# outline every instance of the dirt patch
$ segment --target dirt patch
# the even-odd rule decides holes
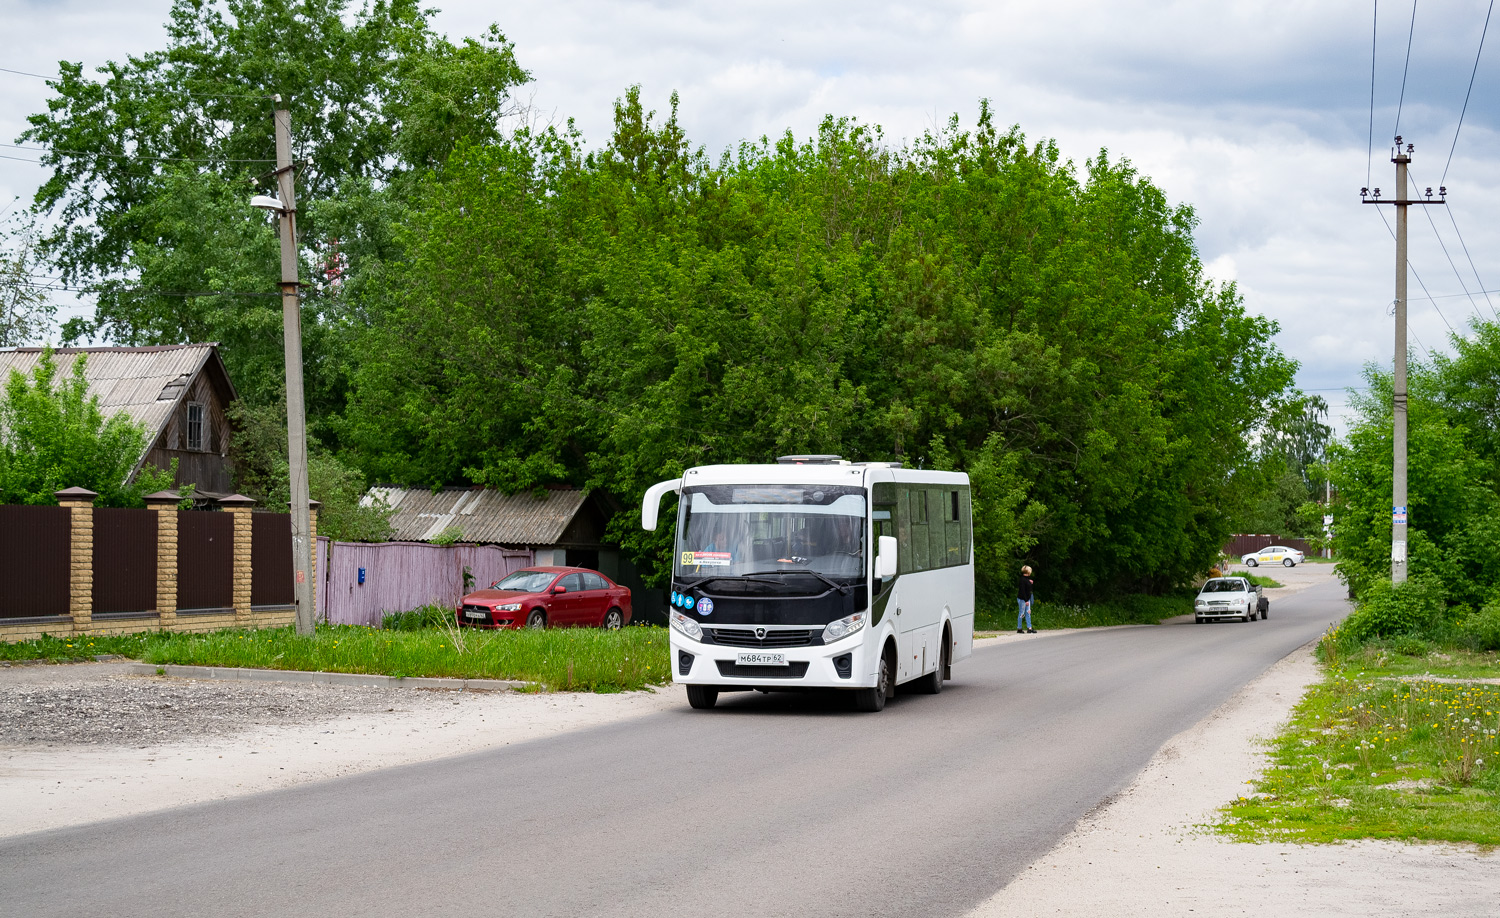
[[[250,684],[138,678],[123,674],[123,665],[105,664],[97,666],[33,666],[12,678],[0,677],[0,746],[53,745],[146,745],[229,735],[258,727],[297,724],[353,714],[410,710],[413,692],[396,689],[266,683]]]

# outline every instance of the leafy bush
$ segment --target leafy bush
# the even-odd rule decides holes
[[[1407,656],[1418,657],[1425,656],[1431,647],[1425,640],[1405,633],[1394,638],[1390,642],[1390,648],[1393,652]]]
[[[1476,650],[1487,651],[1500,650],[1500,595],[1493,599],[1478,612],[1469,616],[1462,624],[1461,631],[1466,643]]]
[[[1416,577],[1397,586],[1383,580],[1372,583],[1366,590],[1360,607],[1349,618],[1343,629],[1352,640],[1361,641],[1373,637],[1389,637],[1425,632],[1441,624],[1446,606],[1445,599],[1446,592],[1441,581],[1431,577]]]
[[[417,631],[445,627],[453,620],[454,610],[437,605],[429,605],[403,612],[383,614],[380,629],[390,631]]]

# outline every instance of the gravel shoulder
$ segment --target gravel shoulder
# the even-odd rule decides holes
[[[439,691],[282,683],[229,682],[126,675],[126,664],[0,666],[0,838],[287,787],[542,738],[577,729],[627,720],[686,703],[678,689],[610,695]]]
[[[1264,765],[1263,741],[1273,736],[1319,673],[1309,645],[1288,656],[1207,718],[1165,744],[1130,787],[1099,808],[1005,888],[971,913],[970,918],[1011,918],[1062,915],[1078,918],[1133,916],[1210,918],[1299,914],[1318,916],[1452,916],[1493,918],[1500,902],[1500,854],[1468,846],[1370,841],[1335,845],[1237,844],[1208,833],[1201,827],[1213,821],[1218,808],[1242,793]]]

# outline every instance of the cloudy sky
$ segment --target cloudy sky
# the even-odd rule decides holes
[[[1300,362],[1299,384],[1339,407],[1367,361],[1391,362],[1394,243],[1378,211],[1394,224],[1393,208],[1360,205],[1359,189],[1367,183],[1393,196],[1392,136],[1397,130],[1416,147],[1411,173],[1418,188],[1447,184],[1450,206],[1411,209],[1411,327],[1416,351],[1439,350],[1477,314],[1495,319],[1500,285],[1500,157],[1496,155],[1500,115],[1500,36],[1487,36],[1460,131],[1458,127],[1491,0],[1445,0],[1414,7],[1396,0],[1375,2],[1141,2],[930,0],[924,3],[646,0],[567,0],[505,5],[479,0],[434,0],[437,28],[456,39],[498,22],[535,78],[528,91],[535,107],[559,120],[572,117],[592,144],[607,139],[612,102],[631,84],[640,84],[648,104],[663,111],[673,89],[681,94],[680,117],[693,141],[715,153],[741,140],[789,130],[806,137],[829,112],[879,124],[896,143],[943,123],[954,112],[971,125],[981,98],[991,99],[1000,122],[1018,124],[1032,140],[1051,136],[1079,164],[1105,146],[1200,214],[1199,248],[1212,276],[1237,281],[1249,311],[1280,323],[1280,348]],[[60,59],[97,65],[162,46],[168,0],[0,0],[7,40],[0,67],[50,75]],[[0,141],[13,142],[28,114],[42,110],[49,93],[43,81],[0,71]],[[0,209],[16,195],[28,202],[45,169],[0,158]],[[1370,156],[1372,39],[1375,51],[1373,152]],[[2,155],[34,159],[35,153],[0,147]]]

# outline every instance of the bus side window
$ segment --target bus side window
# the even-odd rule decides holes
[[[912,487],[909,492],[912,512],[911,538],[913,559],[911,569],[915,571],[924,571],[933,568],[931,552],[932,528],[929,522],[929,490],[921,487]]]
[[[948,532],[948,554],[945,562],[950,568],[969,561],[969,553],[964,550],[965,538],[963,538],[963,520],[959,510],[959,491],[951,490],[947,494],[948,501],[944,501],[947,519],[944,523],[944,527]]]

